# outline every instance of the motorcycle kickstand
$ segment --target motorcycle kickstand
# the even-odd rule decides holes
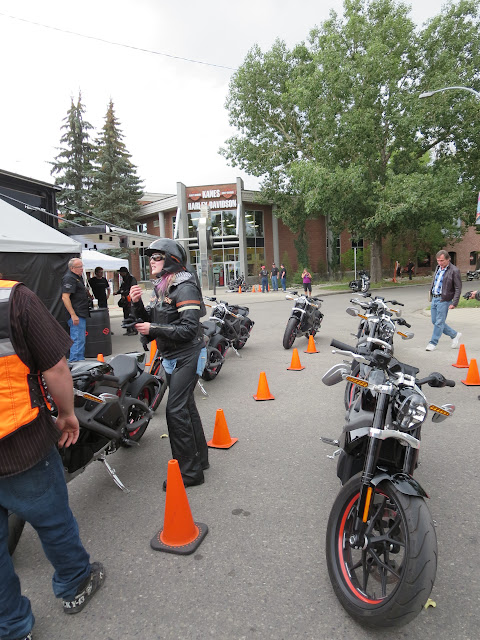
[[[199,378],[199,380],[197,382],[198,386],[200,387],[201,391],[204,396],[208,396],[209,395],[205,388],[204,387],[202,383]]]
[[[123,491],[130,494],[130,490],[124,485],[116,474],[115,470],[106,460],[105,454],[104,454],[98,458],[98,461],[102,462],[105,466],[108,472],[117,486]]]
[[[231,347],[234,351],[237,357],[242,358],[242,356],[238,351],[232,343]]]

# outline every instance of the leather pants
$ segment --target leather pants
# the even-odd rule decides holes
[[[166,408],[166,417],[172,453],[172,457],[178,461],[182,476],[191,479],[196,482],[203,480],[203,471],[208,465],[208,449],[200,417],[194,398],[195,387],[199,377],[196,372],[199,350],[193,348],[190,352],[177,358],[176,366],[172,373],[166,375],[169,388],[168,398]]]

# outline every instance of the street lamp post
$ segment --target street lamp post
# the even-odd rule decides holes
[[[480,98],[480,93],[471,88],[460,86],[452,86],[450,87],[446,87],[436,90],[423,92],[419,96],[420,99],[430,97],[435,94],[450,90],[460,90],[467,91],[474,94],[478,98]]]

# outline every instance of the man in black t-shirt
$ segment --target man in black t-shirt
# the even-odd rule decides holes
[[[132,275],[131,275],[126,267],[121,267],[119,270],[122,280],[118,290],[114,295],[119,295],[121,296],[119,304],[122,307],[124,319],[129,318],[131,310],[131,301],[129,293],[132,286],[137,284],[136,278]],[[137,330],[133,328],[129,328],[124,335],[137,335]]]
[[[107,280],[103,275],[103,270],[100,266],[95,268],[94,273],[95,275],[88,280],[88,283],[92,291],[94,298],[97,299],[99,308],[107,308],[107,300],[110,294],[109,284]]]
[[[62,279],[62,300],[70,316],[68,320],[68,325],[70,329],[70,336],[73,341],[73,344],[70,350],[69,362],[85,360],[86,325],[86,318],[89,317],[89,304],[90,298],[85,287],[82,276],[83,270],[83,261],[79,258],[72,258],[68,264],[69,270]]]

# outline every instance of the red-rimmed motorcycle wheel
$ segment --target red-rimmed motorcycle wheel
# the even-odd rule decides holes
[[[154,384],[148,383],[143,386],[141,390],[134,396],[150,407],[151,404],[154,399],[156,391],[156,388]],[[129,409],[127,416],[127,423],[131,423],[136,421],[143,417],[145,411],[135,405]],[[128,436],[129,440],[137,442],[142,438],[148,426],[149,422],[133,431],[129,432]]]
[[[326,553],[329,576],[336,595],[345,610],[359,623],[371,627],[379,628],[404,626],[420,613],[430,594],[435,580],[437,560],[437,546],[435,530],[430,513],[423,498],[403,494],[389,481],[382,481],[374,491],[367,526],[367,543],[364,549],[355,549],[350,543],[350,537],[353,531],[359,494],[361,474],[357,474],[346,483],[336,498],[329,517],[326,539]]]
[[[218,353],[207,349],[207,361],[206,366],[202,374],[202,378],[207,381],[211,381],[217,377],[222,367],[223,363],[218,361],[218,354],[223,358],[225,351],[225,345],[221,343],[218,343],[215,348]]]

